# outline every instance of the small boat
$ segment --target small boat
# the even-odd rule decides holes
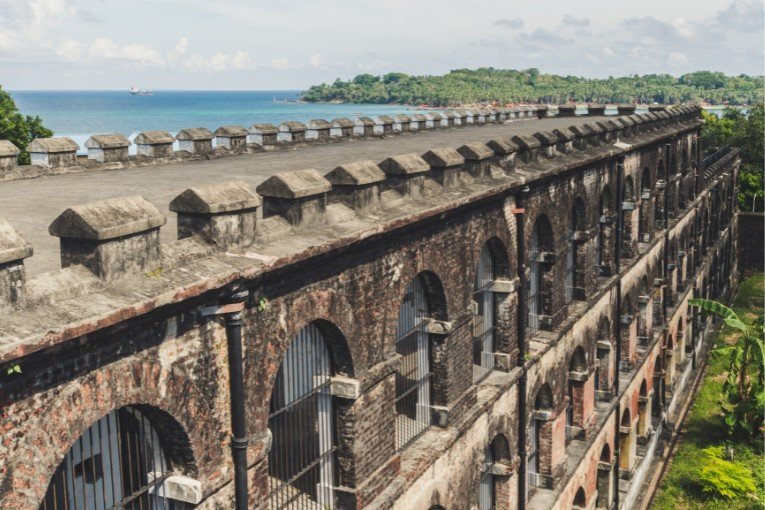
[[[151,96],[154,93],[150,90],[144,89],[137,89],[134,84],[129,91],[131,95]]]

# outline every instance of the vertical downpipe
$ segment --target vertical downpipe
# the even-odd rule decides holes
[[[515,206],[513,210],[516,220],[517,271],[519,276],[517,316],[517,333],[519,354],[516,365],[522,370],[518,385],[519,412],[518,427],[518,448],[519,452],[518,487],[518,510],[526,510],[526,504],[528,480],[526,431],[527,427],[527,371],[525,366],[526,346],[526,326],[527,314],[526,291],[525,236],[525,211],[522,196],[528,193],[528,186],[515,196]]]
[[[245,390],[243,373],[242,334],[243,313],[242,309],[225,314],[225,324],[228,348],[231,410],[231,424],[232,430],[231,445],[234,468],[235,510],[248,510],[247,458],[248,436],[245,409]],[[247,291],[241,291],[231,295],[231,302],[242,304],[247,296]]]
[[[668,278],[669,248],[669,232],[668,230],[669,218],[668,214],[669,180],[668,178],[664,191],[663,226],[664,231],[663,256],[663,272],[662,276],[663,280],[662,293],[662,317],[664,322],[662,331],[665,331],[665,337],[662,342],[660,359],[662,371],[666,369],[666,362],[664,349],[666,345],[666,337],[668,314],[668,289],[669,285]],[[669,177],[672,143],[665,143],[664,162],[667,176]],[[666,387],[665,380],[662,376],[661,381],[661,403],[663,411],[666,411]]]
[[[615,431],[614,436],[615,454],[614,508],[618,509],[620,502],[619,488],[620,450],[620,427],[621,405],[620,378],[622,349],[621,344],[621,333],[622,329],[621,320],[622,303],[621,272],[621,263],[623,236],[624,215],[623,204],[624,158],[622,155],[618,160],[616,167],[616,174],[617,220],[615,241],[614,260],[615,272],[617,276],[616,287],[616,307],[617,313],[614,330],[616,351],[615,362],[614,387],[616,396],[615,411]]]

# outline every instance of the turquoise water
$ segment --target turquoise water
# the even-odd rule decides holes
[[[162,90],[151,96],[132,96],[126,91],[10,91],[11,95],[22,113],[40,116],[46,125],[58,136],[70,136],[82,146],[89,135],[99,133],[120,133],[131,138],[145,130],[164,130],[176,133],[183,128],[205,127],[213,131],[223,125],[241,125],[245,127],[264,122],[277,124],[282,121],[293,120],[304,122],[313,119],[331,120],[338,117],[355,117],[357,113],[366,116],[401,113],[407,110],[406,106],[385,105],[323,104],[288,102],[297,100],[299,91],[166,91]]]

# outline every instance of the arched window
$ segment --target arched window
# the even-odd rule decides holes
[[[654,229],[663,229],[663,218],[665,205],[664,202],[665,198],[663,189],[667,186],[666,173],[663,161],[660,161],[658,166],[656,186],[657,193],[654,205]]]
[[[586,507],[586,496],[583,488],[579,487],[575,495],[573,503],[574,507],[578,508],[582,508],[582,509]]]
[[[641,384],[639,392],[638,407],[638,426],[637,435],[641,437],[647,436],[650,430],[649,400],[646,380],[644,379]]]
[[[530,273],[529,290],[527,299],[528,313],[528,328],[531,335],[542,326],[539,316],[550,314],[551,310],[552,288],[552,282],[546,279],[546,275],[552,268],[554,262],[552,253],[554,248],[553,244],[552,229],[549,221],[545,215],[539,215],[531,232],[528,252]]]
[[[494,368],[494,329],[496,312],[495,308],[494,297],[491,286],[495,278],[491,252],[487,243],[481,251],[476,272],[474,297],[477,307],[477,315],[474,322],[473,333],[473,381],[477,382],[487,375]]]
[[[320,508],[334,508],[334,463],[335,452],[332,397],[330,391],[330,382],[333,371],[330,353],[323,334],[315,322],[301,329],[289,346],[277,374],[271,398],[268,426],[273,438],[269,459],[270,509],[322,506]]]
[[[612,199],[610,189],[606,186],[601,195],[599,205],[599,217],[597,251],[597,268],[596,275],[611,276],[612,252],[613,248],[612,237]]]
[[[72,446],[55,472],[39,510],[104,510],[114,508],[172,508],[172,501],[165,498],[164,481],[170,474],[171,469],[159,436],[146,415],[137,407],[124,407],[111,412],[89,427]]]
[[[400,449],[407,445],[423,432],[431,423],[430,409],[431,403],[431,366],[430,341],[427,326],[430,315],[430,309],[421,275],[418,275],[408,286],[403,300],[399,308],[396,341],[396,351],[402,358],[396,373],[396,448]]]
[[[491,445],[488,445],[484,451],[484,459],[481,477],[479,481],[479,510],[493,510],[495,507],[496,496],[494,488],[494,481],[493,468],[495,460]]]
[[[609,319],[604,316],[600,321],[598,328],[596,352],[597,361],[595,375],[595,384],[596,396],[598,391],[602,392],[603,398],[608,399],[608,393],[610,390],[610,378],[611,356],[612,345],[611,338],[611,327]]]
[[[568,391],[569,403],[566,414],[566,439],[570,440],[574,438],[574,431],[573,427],[579,427],[584,425],[585,418],[584,413],[584,384],[587,373],[587,363],[585,351],[580,345],[574,350],[569,363]]]
[[[611,460],[611,450],[609,444],[605,443],[601,451],[597,475],[597,491],[596,508],[610,508],[613,500],[613,480],[614,482],[613,471],[610,466]]]
[[[641,196],[639,220],[638,230],[639,236],[639,241],[645,243],[650,242],[652,221],[651,212],[652,187],[650,170],[647,166],[642,172],[640,187],[641,189]]]
[[[585,299],[586,295],[584,287],[585,273],[583,265],[583,257],[580,252],[582,243],[576,237],[576,231],[587,231],[586,211],[584,202],[581,198],[577,197],[571,210],[566,237],[568,244],[566,263],[566,302],[576,299]]]
[[[633,467],[636,444],[634,437],[634,431],[632,427],[632,423],[630,409],[626,408],[622,415],[620,423],[619,445],[620,455],[620,469],[627,471],[630,471]]]
[[[633,215],[631,210],[625,209],[622,241],[625,258],[630,258],[634,256],[633,221]],[[635,203],[635,195],[634,182],[631,175],[627,175],[624,180],[623,189],[623,203],[617,205],[617,210],[622,210],[625,206],[624,204],[631,204],[630,207],[633,207]]]
[[[498,505],[498,495],[507,492],[507,485],[510,481],[507,475],[511,472],[510,463],[510,454],[509,443],[506,437],[502,434],[498,434],[484,450],[484,461],[481,476],[479,482],[479,510],[494,510]]]
[[[540,422],[536,419],[532,419],[530,425],[530,439],[528,459],[528,464],[529,486],[539,486],[540,460]],[[553,398],[551,389],[548,384],[544,384],[538,392],[535,401],[535,410],[551,410],[553,405]]]

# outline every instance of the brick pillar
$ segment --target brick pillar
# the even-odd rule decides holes
[[[637,439],[639,443],[646,444],[652,432],[651,421],[651,415],[653,391],[652,391],[646,396],[638,396],[638,411],[637,434]]]
[[[642,202],[640,207],[641,221],[641,227],[640,242],[650,242],[653,229],[654,229],[654,210],[655,206],[654,199],[650,192],[644,192]]]
[[[539,471],[543,487],[554,488],[560,480],[565,470],[566,453],[565,434],[566,417],[565,412],[568,399],[564,399],[556,410],[536,411],[533,419],[539,420]]]
[[[625,370],[630,370],[634,365],[637,359],[637,318],[631,315],[625,314],[620,316],[619,320],[621,320],[623,325],[621,333],[621,360],[620,369]]]
[[[445,427],[452,423],[455,415],[459,416],[466,407],[470,407],[476,400],[476,391],[466,392],[472,385],[472,344],[473,340],[471,324],[471,319],[459,320],[460,325],[452,327],[452,323],[448,323],[440,321],[431,321],[428,327],[432,344],[432,379],[433,423],[438,426]]]

